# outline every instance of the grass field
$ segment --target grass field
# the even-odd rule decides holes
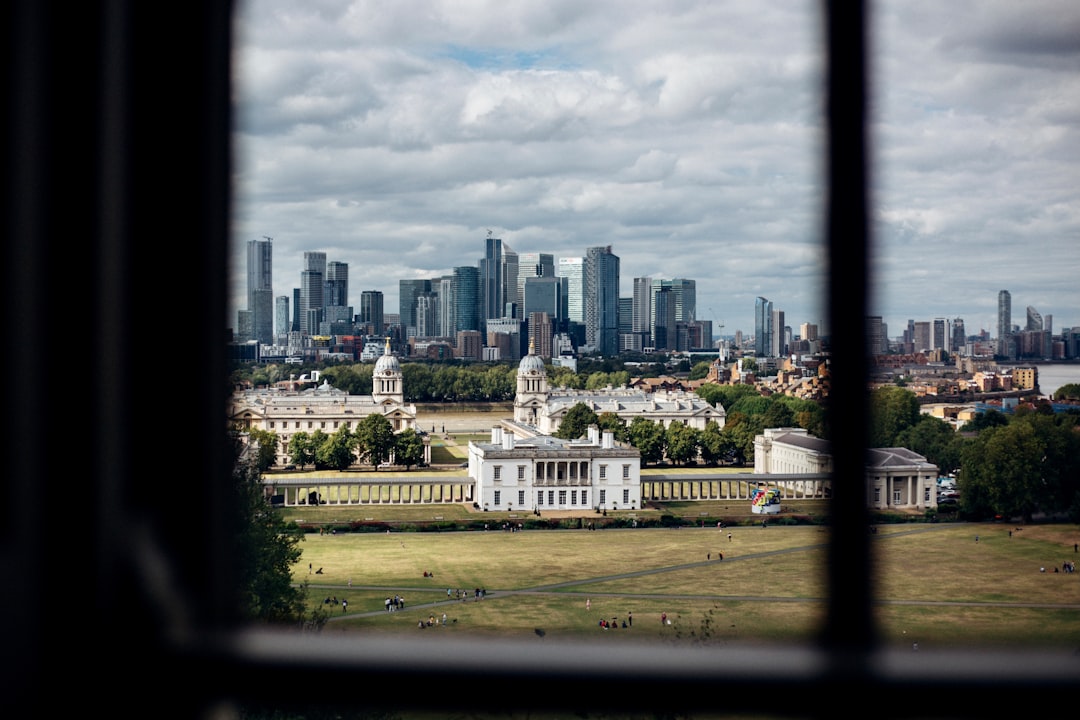
[[[456,635],[581,639],[727,643],[812,640],[821,626],[824,610],[827,528],[820,526],[741,526],[721,531],[714,527],[673,529],[451,532],[445,533],[308,534],[294,579],[310,583],[310,597],[316,604],[330,597],[331,618],[323,632],[416,633],[421,622],[432,639]],[[1080,559],[1073,549],[1080,535],[1076,525],[1029,525],[1020,530],[999,524],[913,524],[880,526],[873,537],[878,622],[883,643],[921,647],[1019,645],[1080,648],[1080,573],[1053,572],[1065,562]],[[384,599],[397,594],[404,598],[404,610],[386,613]],[[617,629],[601,630],[598,621],[616,619]],[[475,600],[476,588],[487,589],[486,598]],[[348,599],[347,612],[342,613],[341,599]],[[661,613],[672,621],[661,625]],[[632,627],[621,626],[632,615]]]

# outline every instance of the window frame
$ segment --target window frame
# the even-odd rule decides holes
[[[9,489],[0,540],[18,582],[4,598],[19,616],[5,643],[11,706],[65,712],[88,696],[38,691],[55,679],[55,659],[63,657],[92,688],[151,666],[161,671],[140,676],[143,693],[109,693],[110,714],[141,715],[165,697],[174,716],[206,717],[230,702],[281,709],[305,707],[422,710],[761,714],[777,717],[835,716],[857,686],[878,715],[890,717],[988,717],[1019,697],[1067,697],[1076,690],[1080,657],[1042,649],[903,651],[880,647],[873,618],[873,581],[863,476],[867,419],[864,347],[868,243],[865,14],[862,2],[825,2],[828,199],[826,214],[829,268],[843,268],[844,283],[829,283],[830,327],[846,330],[833,336],[833,433],[854,451],[836,453],[827,567],[828,607],[819,642],[808,646],[706,647],[638,646],[568,646],[551,637],[524,642],[445,639],[436,657],[423,637],[347,638],[250,627],[235,617],[230,543],[229,446],[222,430],[225,383],[197,382],[169,402],[169,421],[195,434],[183,463],[144,463],[142,450],[160,447],[161,424],[140,422],[148,396],[130,381],[145,359],[145,332],[134,312],[164,288],[199,288],[186,307],[186,326],[194,328],[201,377],[225,377],[228,360],[220,332],[226,308],[231,176],[231,3],[209,0],[188,3],[163,26],[157,12],[134,0],[76,4],[60,12],[48,2],[14,0],[3,8],[12,71],[5,82],[5,217],[11,241],[3,246],[12,377],[8,412],[21,420],[8,430]],[[89,395],[90,432],[65,442],[65,455],[81,458],[79,500],[57,482],[33,482],[55,438],[52,393],[40,358],[15,346],[58,316],[44,270],[73,251],[87,254],[66,290],[92,307],[96,332],[84,357],[91,382],[72,389]],[[83,622],[55,624],[68,616],[71,584],[84,588]],[[763,709],[759,694],[746,692],[766,678],[781,684]],[[185,248],[161,264],[158,237]],[[200,499],[196,533],[191,510],[175,492]],[[57,528],[79,528],[80,542],[63,539]],[[107,664],[97,656],[105,645],[113,651]],[[167,173],[173,192],[158,192]],[[423,693],[401,693],[400,687],[424,687]]]

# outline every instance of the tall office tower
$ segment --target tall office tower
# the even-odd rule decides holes
[[[653,314],[652,309],[652,279],[648,277],[638,277],[633,279],[631,331],[637,333],[650,333],[650,343]]]
[[[501,317],[514,317],[518,319],[523,319],[520,314],[520,309],[517,305],[517,280],[519,261],[518,253],[503,242],[502,252]]]
[[[481,301],[480,315],[481,329],[486,328],[487,320],[503,317],[503,274],[504,270],[503,255],[503,243],[501,239],[492,237],[490,230],[485,240],[485,255],[479,262],[478,268],[480,277]]]
[[[553,336],[551,319],[546,312],[532,312],[527,314],[527,328],[529,344],[536,356],[543,358],[552,358],[552,342]]]
[[[802,323],[800,326],[800,339],[812,342],[818,340],[818,328],[816,324],[808,323]]]
[[[998,295],[997,336],[997,354],[1004,356],[1008,356],[1011,354],[1009,350],[1009,337],[1012,332],[1011,309],[1011,294],[1006,290],[1000,290]]]
[[[416,297],[415,313],[416,319],[415,330],[415,336],[421,338],[434,337],[438,335],[437,319],[438,315],[438,294],[433,291],[419,293]]]
[[[967,342],[964,320],[961,318],[953,318],[951,328],[951,335],[950,352],[960,352],[964,350]]]
[[[781,357],[785,355],[787,351],[786,334],[787,329],[785,325],[784,311],[776,309],[772,311],[770,345],[770,357]]]
[[[1030,331],[1039,331],[1043,330],[1043,320],[1041,315],[1034,307],[1030,305],[1026,307],[1026,323],[1025,330]]]
[[[658,350],[676,350],[677,343],[676,328],[677,324],[676,315],[676,302],[673,287],[660,285],[652,287],[652,311],[653,319],[651,331],[651,345]]]
[[[552,276],[538,276],[527,278],[523,286],[522,313],[527,320],[532,313],[545,313],[555,332],[560,332],[564,329],[566,309],[565,288],[565,279]]]
[[[402,330],[402,337],[406,338],[417,335],[417,296],[431,291],[431,279],[410,279],[408,280],[399,280],[399,309],[400,323]]]
[[[887,350],[887,344],[884,332],[882,318],[881,316],[867,316],[866,333],[867,353],[868,357],[885,354]]]
[[[250,318],[252,338],[263,344],[273,343],[274,326],[272,282],[272,238],[248,240],[247,251],[247,278],[248,310],[251,314]]]
[[[633,328],[633,303],[634,297],[619,297],[619,331],[620,335],[626,335],[631,333]]]
[[[291,329],[290,306],[290,298],[286,295],[282,295],[275,298],[275,344],[284,344],[282,339],[287,335]]]
[[[514,301],[518,308],[524,308],[524,288],[526,280],[533,277],[556,277],[554,258],[553,254],[534,252],[518,253],[517,273],[515,280],[515,294]],[[522,317],[528,319],[528,313],[522,310]]]
[[[932,349],[946,349],[946,340],[948,336],[946,329],[946,319],[942,318],[935,318],[933,322],[933,335],[932,340],[933,342]]]
[[[327,264],[324,292],[324,306],[348,306],[348,263],[332,261]]]
[[[668,282],[672,288],[675,297],[676,317],[676,322],[692,322],[696,320],[696,280],[681,278],[674,278]]]
[[[437,295],[436,336],[441,337],[453,337],[456,332],[456,320],[454,316],[455,308],[453,298],[453,275],[448,275],[432,279],[432,291]]]
[[[372,329],[372,333],[376,335],[382,335],[384,328],[384,303],[383,292],[376,290],[366,290],[361,292],[360,305],[360,322],[366,325],[370,325]]]
[[[754,351],[756,357],[767,357],[770,351],[770,346],[772,331],[772,302],[761,296],[755,299],[755,309],[754,316],[755,320]]]
[[[324,289],[326,274],[326,256],[325,252],[307,251],[303,257],[303,268],[301,273],[300,314],[300,329],[302,333],[309,335],[317,334],[323,315],[322,311],[325,306]]]
[[[587,248],[585,270],[585,318],[586,344],[605,356],[615,355],[619,352],[618,337],[618,305],[620,273],[620,258],[611,252],[611,246]]]
[[[923,353],[931,350],[931,323],[924,321],[914,322],[912,345],[914,353]]]
[[[568,320],[572,322],[584,323],[584,257],[560,257],[558,262],[557,275],[567,279],[567,292]]]
[[[453,267],[452,274],[453,279],[452,300],[454,307],[455,331],[463,331],[480,330],[482,326],[480,318],[481,298],[480,274],[478,268],[469,266]]]
[[[297,287],[298,288],[293,288],[292,307],[291,332],[300,332],[300,323],[301,305],[300,301],[301,295],[301,289]]]

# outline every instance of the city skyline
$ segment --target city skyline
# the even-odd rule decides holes
[[[349,265],[353,305],[362,290],[381,289],[388,309],[397,307],[396,280],[437,277],[480,260],[488,230],[519,253],[550,252],[557,261],[608,244],[621,259],[620,297],[631,297],[633,277],[697,278],[698,317],[729,333],[752,331],[754,298],[767,296],[795,328],[808,321],[828,333],[824,293],[820,37],[814,3],[682,3],[670,9],[634,2],[474,8],[430,2],[425,13],[366,3],[324,3],[317,10],[259,0],[238,6],[236,185],[232,305],[245,306],[243,244],[266,235],[274,238],[274,296],[290,295],[301,254],[315,249]],[[1080,325],[1080,222],[1075,193],[1080,106],[1080,11],[1069,2],[1031,4],[884,2],[872,6],[873,239],[870,315],[881,315],[894,337],[910,318],[963,317],[969,333],[996,330],[997,290],[1009,288],[1016,308],[1035,307],[1059,328]]]

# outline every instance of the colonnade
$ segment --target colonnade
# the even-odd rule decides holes
[[[756,489],[761,488],[778,490],[781,499],[814,498],[827,498],[831,493],[831,480],[826,476],[770,475],[741,474],[718,478],[671,477],[659,476],[643,476],[641,482],[641,501],[704,500],[749,500]]]
[[[263,481],[282,500],[285,506],[311,505],[317,503],[321,505],[361,505],[442,504],[471,502],[475,499],[474,484],[470,478],[463,478],[457,482],[449,482],[445,479],[410,478],[406,479],[380,479],[376,478],[346,481],[328,478],[316,478],[276,482],[270,477]]]

